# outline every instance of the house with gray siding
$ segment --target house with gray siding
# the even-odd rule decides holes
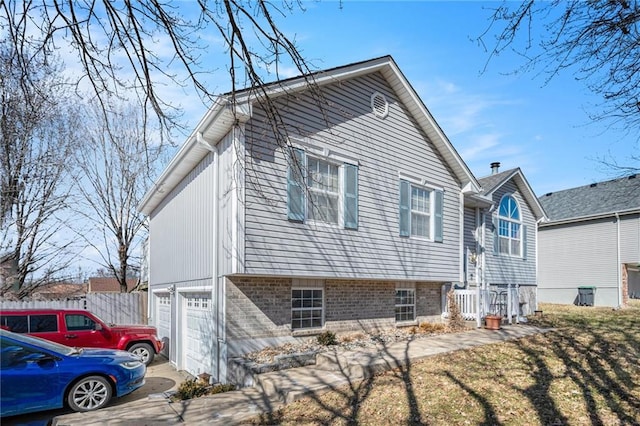
[[[545,212],[520,168],[515,168],[504,171],[499,171],[500,163],[495,161],[491,166],[491,175],[478,179],[482,190],[477,194],[468,196],[464,207],[464,232],[463,239],[464,251],[465,288],[480,291],[481,313],[498,314],[511,320],[532,314],[537,308],[537,224],[547,219]]]
[[[465,281],[463,236],[466,203],[480,203],[489,209],[492,200],[483,196],[480,185],[390,56],[386,56],[264,86],[259,90],[247,90],[219,97],[190,135],[138,207],[149,218],[148,263],[150,322],[157,327],[172,364],[196,375],[206,371],[216,382],[230,381],[229,360],[249,352],[313,336],[326,330],[341,332],[414,325],[424,321],[441,321],[443,288]]]
[[[556,303],[577,304],[585,302],[578,295],[594,293],[585,300],[597,306],[621,307],[625,305],[630,297],[640,298],[640,175],[634,175],[546,194],[538,198],[549,216],[549,221],[539,226],[539,278],[538,297],[540,301]]]

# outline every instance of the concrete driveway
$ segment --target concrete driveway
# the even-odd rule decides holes
[[[148,366],[145,378],[145,385],[126,396],[112,400],[108,407],[120,406],[132,402],[147,398],[151,395],[177,390],[178,386],[184,381],[192,377],[184,371],[176,371],[166,358],[162,356],[156,356],[155,360]],[[11,425],[43,426],[50,424],[54,417],[72,413],[72,411],[67,409],[60,409],[3,418],[0,421],[3,426]]]

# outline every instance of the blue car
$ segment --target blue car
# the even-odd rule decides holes
[[[75,411],[89,411],[105,407],[112,398],[125,395],[144,385],[146,367],[139,357],[125,351],[106,349],[73,348],[27,335],[13,333],[0,328],[0,417],[16,415],[45,410],[61,408],[66,406]]]

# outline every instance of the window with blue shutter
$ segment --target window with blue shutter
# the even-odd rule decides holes
[[[287,181],[287,214],[288,220],[298,222],[305,222],[306,220],[317,221],[338,225],[343,224],[345,229],[358,229],[358,165],[345,163],[341,166],[324,158],[307,155],[304,150],[292,147],[289,162]],[[338,179],[342,175],[342,182]],[[343,173],[338,173],[341,168]]]
[[[527,260],[527,227],[526,225],[522,225],[522,256],[523,260]]]
[[[347,229],[358,229],[358,168],[357,166],[345,163],[344,166],[344,227]]]
[[[443,210],[444,194],[442,190],[429,189],[419,185],[415,185],[406,180],[401,179],[399,190],[399,234],[403,237],[416,237],[420,238],[431,239],[436,242],[443,242]]]
[[[305,186],[304,171],[306,167],[305,153],[302,149],[293,148],[289,164],[288,179],[288,220],[303,222],[305,218]]]

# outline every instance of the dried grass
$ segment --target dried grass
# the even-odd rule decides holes
[[[393,424],[416,425],[572,425],[595,424],[599,425],[640,424],[640,301],[633,301],[629,308],[618,310],[603,308],[544,305],[542,317],[532,319],[533,324],[558,329],[553,332],[433,357],[315,397],[309,397],[288,405],[276,412],[252,419],[251,424],[316,425],[382,425]]]

